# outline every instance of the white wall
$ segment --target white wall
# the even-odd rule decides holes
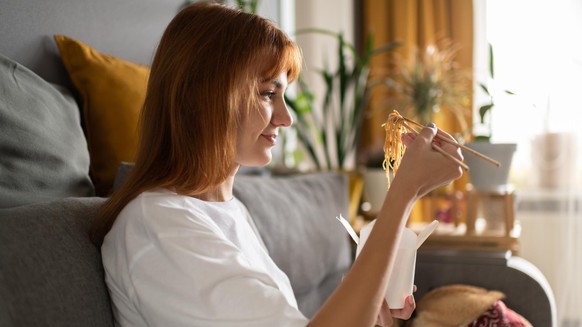
[[[295,26],[297,31],[306,28],[316,28],[325,29],[336,32],[343,32],[346,40],[352,44],[355,42],[354,33],[354,8],[352,0],[295,0]],[[327,63],[330,67],[335,68],[337,64],[337,57],[336,52],[337,44],[332,37],[310,33],[297,35],[296,39],[303,51],[305,64],[304,69],[304,74],[309,85],[314,85],[314,91],[318,94],[322,94],[323,84],[315,73]]]

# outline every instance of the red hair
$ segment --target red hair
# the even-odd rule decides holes
[[[231,174],[235,163],[236,136],[239,120],[257,105],[258,97],[258,85],[261,81],[273,79],[285,71],[289,81],[295,80],[299,74],[302,58],[300,50],[296,44],[274,24],[267,19],[214,3],[196,3],[183,8],[169,24],[162,37],[153,60],[143,109],[140,122],[140,142],[134,167],[126,180],[116,192],[105,202],[92,225],[92,237],[97,244],[101,244],[120,211],[133,199],[142,192],[157,187],[171,188],[180,194],[197,195],[219,185]]]

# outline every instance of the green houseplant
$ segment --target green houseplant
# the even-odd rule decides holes
[[[480,89],[486,94],[488,101],[479,107],[478,111],[479,119],[479,127],[486,127],[485,129],[481,128],[481,130],[477,131],[474,136],[474,139],[480,141],[486,141],[490,142],[491,138],[492,131],[491,120],[491,112],[495,105],[494,99],[495,91],[491,87],[484,83],[480,82],[479,85]],[[494,64],[494,57],[493,48],[490,43],[488,47],[489,51],[489,63],[488,67],[489,77],[490,81],[493,82],[495,77]],[[501,90],[505,93],[510,95],[514,95],[513,91],[505,90]]]
[[[484,91],[488,98],[487,102],[478,108],[479,121],[474,130],[474,140],[466,145],[467,146],[492,158],[497,160],[502,165],[498,167],[493,166],[488,163],[478,159],[473,156],[465,156],[465,161],[470,168],[469,175],[471,183],[478,192],[487,192],[502,193],[507,191],[508,187],[509,172],[514,153],[517,147],[516,143],[491,143],[491,111],[495,107],[494,96],[496,92],[490,85],[493,85],[494,73],[494,64],[493,47],[489,43],[489,86],[483,83],[479,83],[480,89]],[[513,92],[506,90],[502,91],[513,96]]]
[[[338,61],[336,69],[326,67],[318,72],[324,83],[325,89],[322,99],[318,99],[304,79],[300,76],[297,85],[296,95],[290,96],[286,95],[287,104],[295,116],[297,136],[304,148],[307,155],[318,170],[345,169],[352,169],[355,164],[355,153],[360,136],[362,123],[367,105],[369,92],[374,85],[369,79],[369,62],[372,57],[391,50],[400,45],[396,41],[373,49],[373,37],[368,37],[362,51],[358,52],[354,46],[345,40],[343,34],[321,29],[306,29],[297,33],[317,33],[333,37],[337,42],[336,52]]]

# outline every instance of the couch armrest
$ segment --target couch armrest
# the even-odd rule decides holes
[[[554,297],[547,281],[540,271],[532,264],[520,257],[512,256],[510,251],[504,252],[489,252],[442,250],[422,250],[418,251],[415,281],[418,288],[415,296],[418,300],[429,291],[437,287],[454,284],[465,284],[503,292],[506,296],[504,301],[508,307],[521,315],[535,326],[557,326],[556,307]]]

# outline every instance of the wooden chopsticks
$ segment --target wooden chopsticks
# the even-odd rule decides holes
[[[470,169],[466,164],[445,151],[437,145],[433,143],[432,146],[433,149],[442,154],[446,157],[452,160],[459,165],[466,171],[469,171]],[[416,135],[418,135],[418,132],[414,129],[409,126],[406,122],[402,122],[402,125],[408,129],[410,131]]]
[[[441,131],[437,129],[437,133],[436,136],[440,141],[451,144],[460,148],[496,166],[496,167],[500,167],[501,165],[499,162],[481,153],[463,145],[456,142],[443,135]],[[439,147],[433,143],[433,148],[437,151],[456,162],[456,163],[460,165],[467,171],[469,171],[469,167],[464,163],[459,160],[443,150]],[[405,121],[403,125],[412,132],[418,135],[418,132],[405,123],[407,122],[416,126],[420,128],[424,128],[424,126],[414,121],[404,117],[401,118]]]

